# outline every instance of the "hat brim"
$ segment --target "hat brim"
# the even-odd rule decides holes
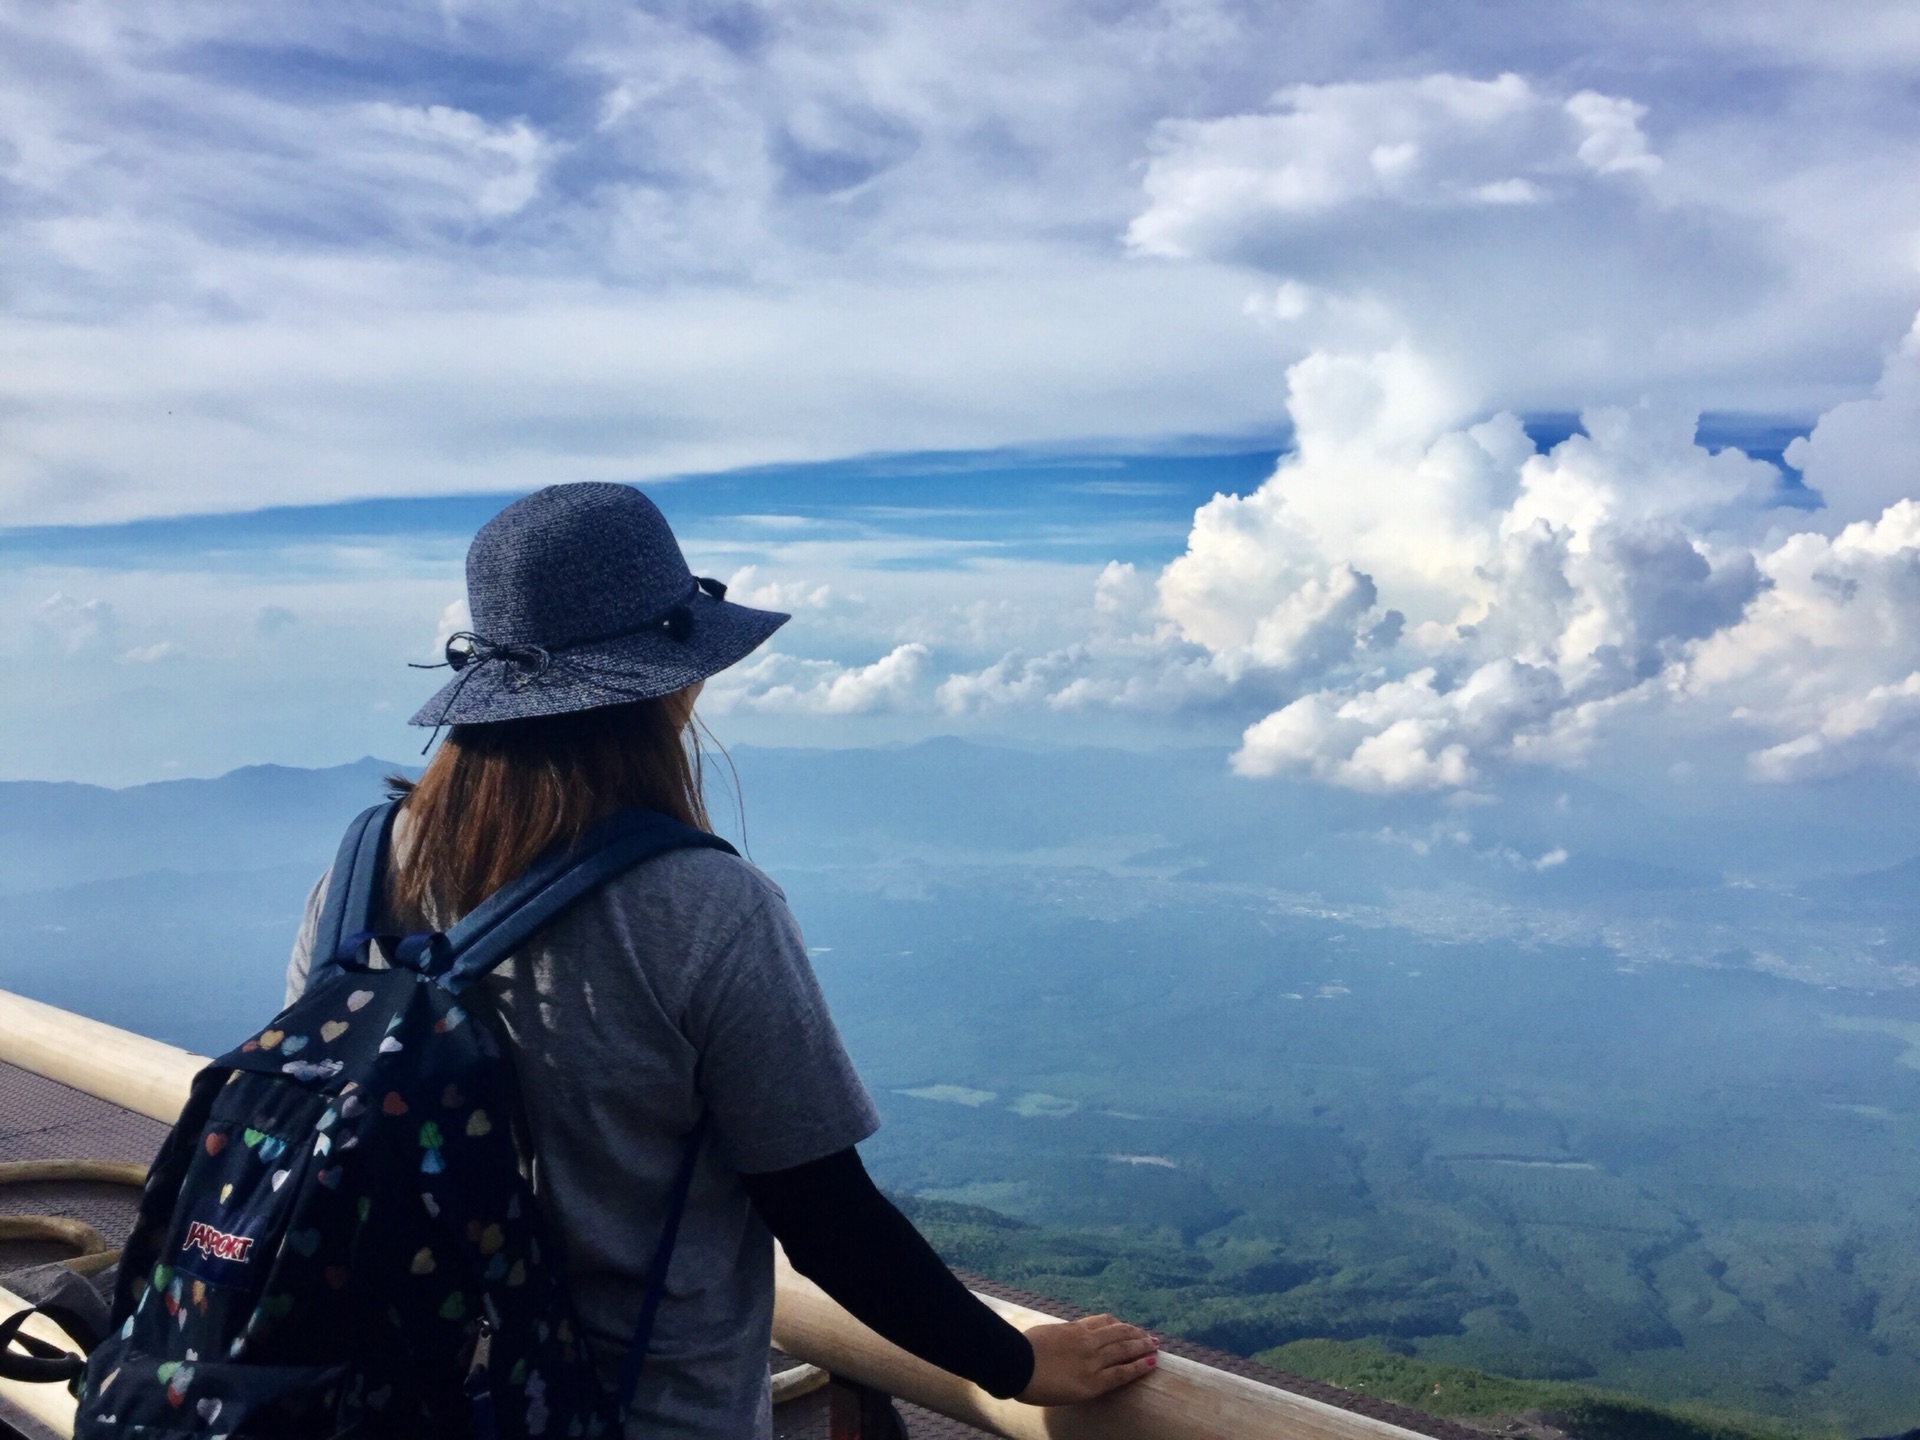
[[[410,718],[410,725],[428,727],[486,723],[568,713],[655,698],[678,691],[728,668],[758,647],[792,617],[713,598],[701,591],[687,603],[693,620],[683,640],[655,629],[552,652],[543,668],[535,668],[499,660],[474,665],[454,676]]]

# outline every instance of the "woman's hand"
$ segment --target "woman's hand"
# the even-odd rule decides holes
[[[1030,1382],[1017,1398],[1025,1403],[1040,1406],[1064,1405],[1096,1398],[1144,1376],[1155,1367],[1158,1342],[1147,1332],[1105,1314],[1079,1321],[1039,1325],[1024,1332],[1034,1352],[1034,1368]]]

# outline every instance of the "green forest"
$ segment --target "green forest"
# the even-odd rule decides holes
[[[1419,1360],[1393,1327],[1419,1315],[1366,1293],[1366,1282],[1338,1274],[1306,1276],[1243,1246],[1206,1250],[1170,1241],[1128,1238],[1112,1231],[1068,1232],[1029,1224],[981,1207],[910,1197],[895,1199],[955,1267],[1088,1309],[1125,1314],[1166,1333],[1216,1342],[1232,1336],[1236,1316],[1256,1325],[1271,1324],[1275,1311],[1260,1299],[1283,1287],[1288,1294],[1313,1290],[1287,1312],[1305,1331],[1343,1330],[1370,1334],[1369,1340],[1299,1339],[1252,1353],[1254,1358],[1282,1370],[1376,1396],[1437,1416],[1482,1421],[1535,1414],[1582,1440],[1778,1440],[1839,1434],[1823,1427],[1804,1427],[1703,1403],[1661,1404],[1567,1380],[1496,1375],[1472,1367]]]

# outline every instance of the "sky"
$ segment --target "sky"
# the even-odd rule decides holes
[[[1920,36],[1910,3],[1208,3],[440,5],[0,4],[0,666],[0,776],[128,783],[267,761],[310,765],[418,749],[403,721],[435,681],[416,670],[462,622],[460,557],[473,528],[510,499],[552,482],[629,480],[660,499],[698,569],[796,617],[765,652],[712,683],[704,707],[723,739],[846,746],[961,732],[1036,743],[1219,744],[1240,776],[1470,800],[1521,766],[1749,792],[1920,772]]]

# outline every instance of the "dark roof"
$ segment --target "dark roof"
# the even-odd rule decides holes
[[[0,1162],[81,1159],[150,1163],[167,1131],[165,1126],[12,1066],[0,1064]],[[0,1185],[0,1215],[54,1215],[83,1221],[98,1231],[111,1247],[121,1245],[134,1220],[137,1192],[122,1185],[66,1184]],[[42,1242],[0,1240],[0,1285],[14,1271],[56,1260],[68,1252],[62,1247]],[[0,1401],[0,1436],[44,1440],[48,1432]]]
[[[0,1064],[0,1162],[75,1159],[128,1161],[145,1165],[153,1159],[169,1127],[13,1066]],[[124,1185],[63,1183],[0,1186],[0,1215],[43,1214],[76,1219],[92,1225],[112,1247],[120,1245],[133,1224],[138,1191]],[[0,1274],[60,1258],[70,1251],[48,1243],[0,1240]]]
[[[123,1160],[147,1164],[157,1151],[168,1127],[17,1068],[0,1062],[0,1161],[51,1159]],[[1247,1359],[1173,1337],[1161,1337],[1165,1351],[1279,1389],[1290,1391],[1440,1440],[1485,1440],[1484,1433],[1333,1386],[1280,1372]],[[30,1213],[58,1215],[82,1220],[100,1232],[110,1245],[121,1245],[134,1220],[135,1192],[126,1186],[57,1184],[0,1187],[0,1215]],[[814,1440],[827,1434],[827,1392],[823,1389],[775,1409],[775,1440]],[[904,1403],[899,1405],[912,1440],[971,1440],[984,1432]],[[1090,1312],[972,1275],[962,1277],[977,1291],[1069,1319],[1082,1317]],[[0,1284],[6,1272],[58,1258],[53,1247],[0,1240]],[[0,1405],[0,1436],[6,1435],[7,1416]]]

